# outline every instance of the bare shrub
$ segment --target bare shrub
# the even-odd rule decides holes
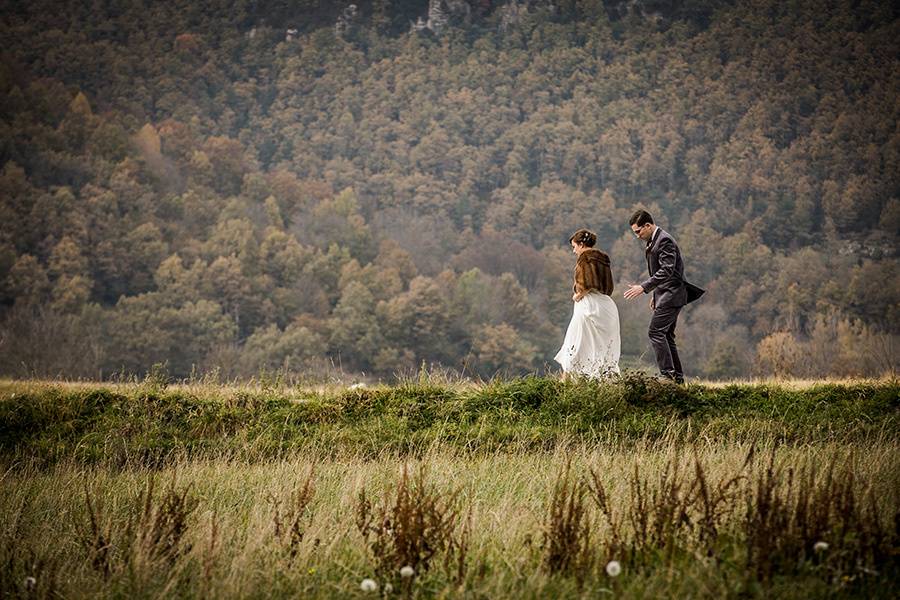
[[[146,486],[138,496],[140,511],[128,524],[128,531],[135,531],[136,549],[144,556],[154,561],[161,559],[174,563],[177,558],[190,550],[190,544],[185,541],[185,535],[189,526],[189,518],[197,505],[197,499],[189,494],[191,485],[177,490],[174,473],[169,486],[158,502],[154,497],[155,480],[151,477]]]
[[[184,539],[189,527],[189,518],[197,505],[197,499],[190,494],[190,485],[178,490],[174,476],[165,493],[158,498],[154,495],[155,479],[151,477],[138,494],[124,524],[112,514],[105,511],[102,501],[92,495],[85,485],[86,523],[76,523],[77,530],[81,531],[80,540],[92,567],[106,577],[126,567],[164,561],[171,565],[180,557],[190,551],[191,545]]]
[[[885,331],[836,310],[832,310],[822,313],[817,313],[805,331],[783,331],[775,332],[762,339],[757,345],[755,366],[757,373],[762,375],[812,377],[834,376],[847,377],[868,377],[893,376],[896,372],[899,357],[896,333]]]
[[[762,339],[756,346],[756,371],[761,374],[771,374],[779,378],[787,378],[797,373],[803,358],[803,350],[801,344],[791,332],[785,331],[779,331],[771,334]]]
[[[822,476],[814,464],[804,464],[797,469],[776,465],[773,451],[764,470],[747,483],[744,496],[746,506],[743,527],[748,568],[760,579],[768,579],[775,573],[790,573],[802,568],[803,564],[814,559],[817,544],[822,543],[833,549],[828,554],[827,567],[835,577],[848,572],[875,571],[895,560],[894,547],[898,540],[897,524],[900,520],[900,511],[894,511],[892,524],[884,522],[872,489],[861,490],[855,480],[855,460],[851,457],[838,466],[838,456],[832,456]]]
[[[304,538],[309,516],[309,507],[315,495],[314,470],[311,466],[309,471],[302,483],[289,494],[287,502],[283,503],[280,499],[270,495],[269,500],[274,508],[273,520],[275,537],[282,543],[286,545],[291,558],[295,557]]]
[[[111,560],[113,525],[111,520],[104,514],[102,502],[97,499],[93,499],[85,481],[85,497],[87,517],[87,527],[80,537],[80,541],[87,554],[91,566],[106,577],[110,575],[112,568]]]
[[[858,319],[852,318],[837,311],[816,314],[809,329],[808,340],[805,345],[807,353],[806,363],[808,367],[804,375],[809,376],[835,375],[840,376],[893,376],[900,361],[900,348],[897,344],[899,336],[888,331],[883,331]]]
[[[617,557],[622,557],[624,548],[623,539],[623,514],[614,510],[611,498],[602,481],[601,475],[593,466],[590,470],[590,480],[588,487],[591,497],[606,523],[607,527],[606,535],[602,539],[600,547],[604,549],[608,560]]]
[[[470,507],[462,524],[458,534],[451,535],[447,553],[445,555],[445,570],[457,585],[462,585],[466,576],[468,564],[468,555],[472,531],[472,512]]]
[[[648,565],[658,556],[670,565],[679,550],[691,553],[702,552],[711,557],[728,548],[744,558],[750,575],[765,582],[775,574],[793,574],[819,562],[834,582],[847,575],[896,569],[897,562],[892,550],[900,537],[900,510],[885,517],[871,488],[863,491],[854,478],[856,460],[833,455],[823,469],[810,462],[796,467],[776,464],[774,448],[764,464],[757,464],[755,448],[751,448],[739,470],[714,482],[695,453],[693,474],[682,472],[678,458],[668,461],[657,478],[643,477],[636,465],[629,482],[629,502],[619,512],[614,511],[607,491],[597,470],[591,469],[588,487],[595,505],[607,526],[596,547],[610,558]],[[827,555],[817,555],[817,548],[829,548]],[[722,546],[723,532],[726,546]]]
[[[543,553],[542,566],[549,573],[573,574],[581,583],[592,563],[593,551],[590,534],[591,526],[586,499],[587,488],[583,480],[571,478],[571,465],[568,461],[557,478],[550,498],[546,520],[544,524],[542,549]]]
[[[690,500],[686,492],[679,457],[667,461],[655,485],[651,485],[650,478],[642,478],[636,464],[630,482],[631,509],[628,515],[634,534],[634,546],[639,549],[665,548],[671,551],[680,533],[692,524],[688,512]]]
[[[356,524],[376,564],[376,572],[384,579],[395,579],[400,569],[407,566],[412,567],[417,574],[430,569],[435,556],[457,551],[463,558],[468,536],[460,532],[460,503],[458,490],[443,494],[427,482],[425,466],[421,467],[411,478],[405,464],[394,496],[388,494],[374,505],[364,488],[360,491],[356,506]]]
[[[694,480],[691,485],[691,500],[690,504],[697,512],[695,520],[699,541],[706,549],[707,555],[712,555],[722,527],[733,514],[740,495],[740,484],[747,479],[746,470],[752,462],[756,451],[754,445],[748,453],[739,472],[726,479],[722,479],[714,485],[710,481],[695,449],[694,458]]]
[[[682,471],[681,460],[677,456],[666,462],[658,478],[643,477],[636,463],[629,481],[629,503],[626,510],[617,515],[613,512],[607,492],[597,471],[592,469],[589,487],[595,504],[605,519],[608,526],[608,533],[602,544],[610,558],[629,558],[634,561],[648,554],[664,550],[669,557],[678,546],[687,544],[686,536],[694,529],[694,506],[696,499],[693,491],[697,480],[689,481]]]
[[[213,512],[210,519],[210,534],[208,543],[203,556],[202,567],[202,577],[201,581],[202,587],[202,597],[213,597],[212,591],[212,585],[215,563],[218,552],[219,542],[219,527],[218,514]]]

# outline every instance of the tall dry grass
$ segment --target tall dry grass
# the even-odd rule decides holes
[[[6,470],[0,480],[0,589],[3,596],[59,597],[293,597],[322,598],[366,596],[358,587],[363,578],[374,577],[386,597],[597,597],[604,589],[624,597],[705,597],[830,595],[869,596],[896,584],[900,474],[897,444],[889,441],[853,448],[842,445],[755,448],[711,442],[692,448],[670,442],[629,445],[627,449],[605,449],[569,444],[549,452],[466,455],[437,446],[416,461],[386,453],[376,459],[304,457],[254,464],[225,460],[184,460],[162,470],[87,468],[71,462],[44,471]],[[622,563],[622,575],[612,579],[604,569],[610,559]],[[399,567],[414,566],[413,578],[400,578]]]

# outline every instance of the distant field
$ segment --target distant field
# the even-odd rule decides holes
[[[894,597],[900,573],[900,387],[896,381],[773,382],[675,387],[631,375],[615,383],[563,382],[538,378],[465,385],[423,379],[401,385],[354,389],[140,384],[121,385],[0,381],[0,596],[186,598],[298,597],[534,598],[663,597]],[[378,591],[361,590],[365,578],[371,578]],[[400,576],[403,566],[413,566],[413,577]]]

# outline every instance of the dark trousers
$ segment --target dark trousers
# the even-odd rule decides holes
[[[672,307],[656,308],[651,319],[648,333],[651,345],[655,353],[657,364],[661,374],[666,377],[676,380],[683,380],[683,373],[675,342],[675,331],[677,319],[682,307]]]

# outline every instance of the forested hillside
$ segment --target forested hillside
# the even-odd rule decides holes
[[[875,375],[897,368],[900,327],[900,120],[900,22],[895,2],[762,0],[606,1],[377,0],[354,5],[311,0],[96,0],[92,2],[32,0],[2,2],[0,93],[0,374],[85,377],[144,372],[157,362],[178,376],[214,370],[230,378],[281,369],[318,376],[336,370],[386,377],[429,363],[484,376],[541,370],[551,362],[571,313],[571,232],[591,227],[612,259],[627,364],[637,365],[646,351],[647,302],[626,303],[619,292],[646,271],[642,247],[627,227],[633,209],[644,206],[680,241],[688,277],[709,292],[685,311],[679,338],[688,375],[743,377],[754,374]]]

